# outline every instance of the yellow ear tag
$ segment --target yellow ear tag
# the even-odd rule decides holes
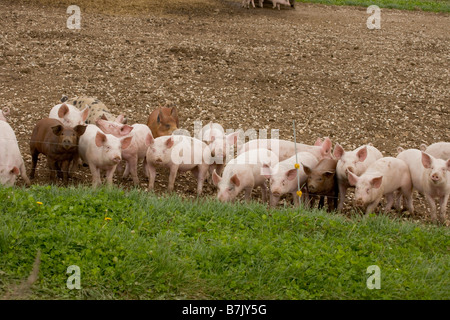
[[[300,190],[295,193],[300,197],[302,196],[302,192]]]

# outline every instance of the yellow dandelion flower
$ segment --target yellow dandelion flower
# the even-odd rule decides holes
[[[297,169],[301,168],[300,167],[300,166],[297,162],[295,165],[296,170]]]
[[[104,220],[106,221],[111,220],[113,219],[109,217],[105,217]]]
[[[36,202],[37,204],[42,205],[44,203],[40,202]]]

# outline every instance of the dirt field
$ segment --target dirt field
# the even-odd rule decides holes
[[[370,30],[365,26],[368,15],[363,7],[333,7],[297,3],[296,9],[273,10],[268,6],[249,10],[241,8],[240,1],[213,1],[202,10],[181,9],[163,12],[157,8],[152,12],[139,15],[109,15],[98,12],[81,12],[81,31],[66,28],[67,6],[52,7],[4,1],[0,3],[1,18],[0,23],[0,106],[10,106],[12,110],[10,122],[15,131],[28,171],[31,165],[28,141],[36,121],[46,116],[63,95],[71,96],[85,95],[99,97],[115,114],[124,113],[134,123],[146,123],[148,114],[161,103],[172,102],[178,104],[181,126],[192,133],[194,120],[219,122],[227,129],[279,129],[281,139],[292,139],[292,120],[296,119],[297,141],[311,144],[319,137],[329,137],[349,150],[370,141],[387,156],[396,156],[396,147],[418,148],[421,143],[429,144],[439,141],[450,141],[450,17],[443,14],[381,10],[381,30]],[[178,195],[194,198],[196,184],[191,174],[180,174],[175,186]],[[91,184],[91,175],[87,168],[82,168],[70,184]],[[48,183],[45,161],[42,156],[34,183]],[[414,219],[425,219],[425,202],[423,196],[415,196],[415,203],[418,215]],[[167,173],[157,177],[156,192],[162,192],[167,184]],[[204,191],[206,196],[215,196],[215,189],[208,185]],[[141,184],[144,189],[147,185],[140,167]],[[130,180],[123,187],[132,187]],[[258,189],[254,197],[261,195]]]

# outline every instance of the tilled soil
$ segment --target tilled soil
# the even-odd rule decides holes
[[[163,14],[150,12],[132,16],[82,12],[81,30],[71,30],[66,27],[67,18],[66,7],[49,7],[2,1],[0,27],[0,106],[10,106],[12,111],[9,122],[15,131],[28,171],[31,166],[29,140],[35,121],[45,117],[62,96],[93,96],[101,100],[116,114],[124,113],[131,123],[146,123],[148,114],[159,105],[169,102],[178,105],[181,126],[193,133],[194,120],[219,122],[226,129],[279,129],[280,139],[293,139],[292,119],[296,121],[297,141],[313,145],[317,137],[328,137],[348,150],[370,142],[387,156],[397,156],[397,146],[413,148],[439,141],[450,141],[450,16],[442,14],[381,9],[381,30],[368,30],[366,7],[339,7],[296,3],[296,9],[273,10],[270,6],[248,10],[240,7],[241,1],[219,1],[203,10],[181,10]],[[181,173],[176,182],[176,191],[181,197],[196,198],[196,183],[191,173]],[[414,203],[417,210],[415,217],[402,213],[405,219],[430,220],[424,197],[416,194]],[[91,184],[91,176],[88,168],[80,168],[69,184]],[[40,157],[36,178],[33,183],[44,184],[49,182],[44,157]],[[162,193],[167,185],[167,172],[157,177],[156,192]],[[204,190],[204,197],[214,197],[215,188],[208,184]],[[146,189],[147,183],[140,167],[141,187]],[[120,184],[126,188],[132,187],[131,180]],[[344,212],[351,214],[350,200]],[[261,198],[258,189],[253,197]]]

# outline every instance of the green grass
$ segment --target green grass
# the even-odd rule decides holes
[[[381,8],[397,9],[408,10],[419,10],[437,12],[450,12],[450,0],[384,0],[295,0],[299,2],[310,3],[318,3],[330,5],[347,5],[360,6],[367,7],[371,5],[376,5]]]
[[[316,210],[301,211],[291,208],[282,208],[268,211],[263,204],[224,204],[204,198],[194,201],[183,200],[176,196],[159,196],[138,190],[124,191],[116,188],[92,190],[85,187],[60,188],[48,186],[33,186],[28,189],[0,187],[0,298],[6,295],[30,274],[37,251],[41,252],[39,276],[28,299],[448,299],[450,290],[449,228],[398,221],[387,215],[349,218]],[[66,286],[69,275],[65,273],[70,265],[78,265],[81,271],[81,290],[69,290]],[[381,270],[381,289],[368,290],[366,286],[369,265],[378,265]]]

